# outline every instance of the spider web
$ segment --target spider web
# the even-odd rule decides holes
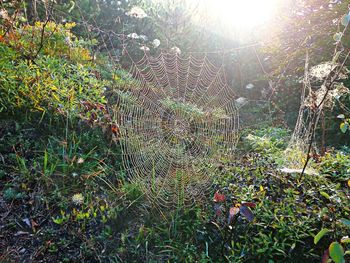
[[[270,104],[270,99],[257,101],[248,99],[244,106],[236,104],[237,97],[231,86],[227,85],[225,73],[224,56],[235,53],[241,50],[254,48],[264,43],[255,43],[230,49],[204,52],[191,52],[185,57],[175,52],[163,51],[157,56],[153,57],[146,50],[140,60],[134,61],[132,56],[128,52],[127,36],[123,33],[119,34],[115,32],[102,30],[97,24],[94,18],[86,19],[80,11],[80,16],[73,19],[85,29],[87,35],[92,39],[91,31],[98,35],[102,46],[107,53],[114,68],[120,68],[119,62],[120,54],[116,51],[115,42],[122,42],[122,56],[130,58],[131,64],[125,87],[119,87],[113,91],[117,96],[117,101],[114,105],[110,105],[115,123],[120,129],[119,141],[122,151],[123,169],[118,172],[126,174],[128,179],[140,187],[150,200],[154,200],[153,204],[167,208],[184,204],[191,205],[191,201],[199,201],[213,181],[213,175],[217,175],[222,158],[232,158],[238,138],[239,124],[249,127],[254,126],[254,122],[263,123],[261,116],[256,119],[252,120],[238,114],[238,110],[243,111],[265,103]],[[270,107],[266,119],[267,124],[271,122],[271,112]],[[68,15],[65,11],[52,8],[57,12]],[[212,61],[217,61],[222,54],[222,61],[216,64]],[[263,67],[255,51],[256,58]]]
[[[244,127],[255,126],[248,124],[256,122],[263,124],[263,120],[247,121],[239,118],[238,110],[235,105],[236,97],[231,87],[226,84],[226,80],[223,63],[215,66],[208,57],[207,53],[193,52],[187,57],[183,57],[175,52],[163,52],[154,58],[145,53],[139,61],[133,61],[132,57],[128,54],[132,62],[129,73],[132,85],[128,84],[122,90],[118,90],[118,101],[114,108],[115,120],[121,131],[120,142],[122,149],[123,164],[128,177],[142,188],[144,193],[157,204],[167,207],[192,200],[198,200],[197,196],[203,194],[203,190],[208,189],[211,175],[217,172],[216,168],[222,156],[233,154],[238,137],[239,123],[243,121]],[[310,103],[317,101],[317,92],[310,87],[315,85],[309,80],[309,72],[306,70],[301,98],[301,104],[294,131],[287,150],[293,151],[297,147],[301,153],[305,153],[308,143],[313,140],[312,123],[318,124],[324,106],[323,102],[315,113]],[[87,33],[91,29],[98,32],[112,63],[119,62],[115,47],[111,38],[125,39],[125,35],[101,30],[93,18],[94,26],[88,23],[81,14]],[[265,118],[267,124],[272,123],[271,104],[271,98],[278,86],[279,78],[276,83],[269,82],[269,95],[266,100],[248,100],[245,109],[267,104],[269,108]],[[256,58],[259,63],[264,74],[268,75],[264,68],[255,48],[264,42],[226,50],[226,54],[249,48],[254,48]],[[318,95],[322,97],[322,86]],[[281,112],[276,105],[272,104],[275,108]],[[300,160],[295,164],[300,167]],[[123,41],[123,49],[127,46]],[[270,38],[271,44],[275,40]],[[307,70],[309,65],[304,65]]]
[[[232,154],[235,148],[239,126],[238,121],[238,112],[234,102],[235,95],[232,89],[227,84],[223,64],[217,66],[212,63],[206,55],[182,57],[175,52],[163,52],[156,57],[151,57],[145,52],[143,57],[138,62],[132,61],[129,73],[132,84],[125,85],[123,92],[118,91],[118,101],[115,113],[121,132],[120,141],[123,153],[123,164],[131,180],[137,183],[151,199],[155,199],[163,206],[168,206],[172,204],[187,203],[188,199],[194,200],[208,187],[209,177],[215,173],[215,164],[224,154]]]
[[[329,84],[334,76],[339,81],[343,79],[347,79],[347,70],[342,68],[341,64],[338,62],[327,62],[311,67],[310,68],[309,61],[310,59],[307,51],[305,61],[305,70],[303,80],[303,85],[300,99],[301,103],[296,123],[294,129],[287,151],[294,151],[297,149],[303,153],[308,152],[308,148],[312,145],[312,152],[308,154],[317,154],[317,143],[315,130],[318,126],[319,122],[323,119],[321,125],[321,129],[325,130],[324,115],[326,110],[332,110],[336,102],[337,103],[341,103],[338,99],[341,95],[350,93],[349,89],[344,86],[342,82],[335,82],[329,86]],[[293,164],[299,168],[304,165],[303,161],[297,160]],[[339,57],[343,60],[343,64],[348,59],[348,55],[340,54]],[[325,145],[321,145],[321,151],[325,151]]]

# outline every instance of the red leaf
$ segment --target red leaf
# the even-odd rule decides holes
[[[230,224],[234,216],[238,214],[240,210],[240,208],[236,207],[231,207],[229,211],[228,224]]]
[[[117,136],[118,136],[119,132],[119,127],[117,125],[113,124],[112,123],[111,129],[112,133]]]
[[[325,249],[322,259],[322,263],[327,263],[330,256],[329,251],[329,249],[327,249],[326,251]]]
[[[240,214],[244,216],[248,221],[252,221],[254,219],[254,215],[249,208],[250,207],[245,206],[241,206],[240,209]]]
[[[243,206],[252,207],[250,208],[255,208],[256,206],[256,204],[251,202],[247,202],[240,204]]]
[[[213,201],[216,202],[224,202],[225,200],[225,196],[224,194],[220,194],[218,190],[214,195],[214,197]]]

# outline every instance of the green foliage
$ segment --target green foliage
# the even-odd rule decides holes
[[[317,244],[323,236],[327,234],[329,231],[327,228],[323,228],[323,230],[322,228],[318,234],[317,232],[317,234],[314,238],[314,244]]]
[[[336,117],[342,120],[342,121],[340,125],[340,129],[342,133],[345,133],[350,129],[349,124],[350,119],[346,118],[345,118],[344,114],[341,114]]]
[[[322,253],[329,245],[334,235],[325,235],[326,231],[316,231],[321,224],[328,229],[333,229],[333,222],[343,215],[349,215],[346,198],[347,187],[341,187],[321,176],[307,175],[301,180],[297,179],[299,175],[276,173],[273,166],[267,165],[254,155],[247,156],[244,163],[236,163],[224,168],[216,182],[222,194],[225,194],[227,206],[222,206],[223,222],[218,216],[211,227],[210,238],[217,241],[210,245],[214,251],[219,251],[221,247],[225,247],[225,257],[231,261],[267,261],[271,259],[286,262],[292,262],[309,259],[314,260],[321,257]],[[253,202],[257,206],[252,209],[255,218],[251,223],[246,220],[239,220],[240,216],[228,226],[227,219],[228,208],[236,203]],[[346,228],[338,226],[337,238],[347,234]],[[328,193],[329,198],[321,198],[320,191]],[[313,248],[313,242],[317,243],[317,250]],[[312,240],[309,233],[315,233]]]
[[[66,38],[72,39],[75,37],[70,32],[71,24],[62,25],[49,22],[44,29],[43,46],[34,58],[33,55],[33,47],[37,47],[41,38],[40,30],[43,30],[43,23],[38,23],[34,26],[24,26],[7,33],[0,43],[0,71],[2,75],[0,79],[0,112],[33,111],[49,112],[65,114],[70,113],[77,113],[80,101],[84,100],[88,101],[104,103],[105,101],[103,94],[104,88],[107,83],[98,79],[95,75],[93,65],[86,62],[91,58],[88,50],[76,39],[72,45]],[[84,67],[81,63],[85,63]]]
[[[132,201],[141,201],[143,200],[139,200],[143,195],[143,193],[141,187],[136,183],[131,183],[125,182],[123,185],[122,191],[124,191],[126,195],[126,198]]]
[[[9,201],[17,200],[22,198],[26,195],[24,193],[20,192],[19,192],[15,189],[10,187],[5,190],[4,189],[3,196],[4,200]]]
[[[332,242],[329,248],[329,252],[330,256],[335,263],[344,263],[345,261],[344,256],[344,252],[342,246],[337,242]]]
[[[338,180],[342,181],[349,180],[350,178],[350,157],[348,153],[344,153],[343,151],[337,151],[335,152],[329,152],[325,154],[326,155],[321,158],[320,166],[321,172],[325,174],[325,175],[329,175],[332,179],[333,180]]]
[[[1,8],[0,21],[0,112],[4,122],[0,122],[0,172],[2,199],[1,208],[11,208],[2,221],[6,247],[5,256],[19,247],[22,261],[30,251],[40,251],[30,255],[34,261],[129,262],[290,262],[319,261],[323,251],[328,250],[330,258],[336,262],[343,262],[349,252],[347,239],[349,221],[348,192],[350,160],[345,152],[328,153],[320,160],[321,175],[299,177],[295,174],[283,174],[271,163],[288,159],[283,153],[291,134],[287,129],[270,127],[248,132],[243,147],[259,154],[246,155],[241,159],[220,163],[221,173],[215,174],[212,194],[204,193],[208,197],[188,207],[184,193],[185,183],[192,174],[178,172],[170,182],[176,185],[178,202],[175,209],[159,207],[155,198],[164,198],[158,191],[153,170],[150,184],[155,197],[149,197],[142,182],[130,182],[127,173],[119,171],[121,158],[129,158],[120,151],[117,138],[112,141],[107,135],[113,127],[104,96],[106,88],[109,106],[118,109],[117,101],[124,100],[137,108],[137,101],[126,90],[140,88],[128,73],[113,61],[122,57],[122,64],[129,65],[121,55],[124,47],[136,58],[144,53],[138,49],[144,45],[151,48],[150,53],[155,54],[158,50],[151,46],[153,38],[160,37],[161,47],[177,45],[183,52],[195,46],[196,51],[209,48],[217,50],[226,45],[235,46],[234,41],[217,41],[224,39],[207,32],[203,38],[196,37],[199,31],[192,23],[184,5],[176,5],[176,1],[154,4],[137,1],[108,1],[78,0],[60,2],[54,5],[53,21],[77,20],[77,27],[72,23],[61,24],[31,21],[38,11],[40,18],[46,13],[40,0],[35,11],[30,0],[25,3],[29,24],[24,26],[26,12],[19,12],[20,21],[11,22]],[[272,98],[288,113],[300,104],[290,99],[299,89],[304,50],[299,44],[312,29],[317,29],[312,51],[333,48],[332,34],[335,30],[330,22],[346,4],[340,3],[334,11],[325,7],[318,9],[319,0],[304,3],[311,10],[316,6],[319,11],[306,14],[299,20],[294,17],[302,4],[294,6],[290,16],[298,34],[283,33],[275,43],[282,46],[283,52],[271,51],[271,57],[259,64],[242,50],[224,58],[231,65],[240,65],[227,77],[244,88],[242,72],[257,75],[264,63],[270,59],[267,71],[277,74],[283,68],[278,89]],[[189,118],[198,117],[224,118],[224,111],[208,112],[194,105],[166,99],[162,103],[171,111],[179,111]],[[270,105],[260,104],[249,108],[251,116],[271,115]],[[147,14],[145,20],[128,14],[132,7],[140,4]],[[332,28],[308,22],[322,17]],[[150,147],[157,161],[161,156],[155,143]],[[342,118],[341,132],[347,132],[349,120]],[[287,51],[291,69],[285,70],[283,62]],[[293,150],[292,154],[302,162],[303,152]],[[239,91],[258,99],[259,93],[249,94],[242,87]],[[10,15],[15,14],[13,5],[6,2]],[[346,37],[338,34],[335,40],[346,42]],[[323,61],[326,55],[322,54],[311,62]],[[207,166],[217,166],[217,160],[208,161]],[[341,21],[344,26],[349,20],[347,14]],[[113,50],[113,57],[104,56],[108,50]],[[129,33],[136,33],[139,38],[132,38]],[[333,122],[338,132],[340,122]],[[261,77],[259,84],[264,85],[266,81]],[[22,247],[29,248],[22,256]],[[84,36],[87,40],[75,36]]]
[[[199,108],[195,105],[193,105],[186,103],[178,102],[173,100],[169,98],[167,98],[162,101],[165,107],[172,111],[179,111],[189,118],[191,117],[193,118],[202,116],[204,114],[203,110]]]
[[[248,143],[252,150],[265,154],[269,155],[278,153],[284,150],[287,146],[288,140],[291,132],[286,129],[274,127],[267,128],[256,130],[246,136],[245,139]]]
[[[23,25],[16,29],[10,29],[7,33],[5,29],[1,30],[2,35],[1,42],[12,49],[15,50],[18,55],[25,59],[33,61],[40,55],[51,56],[64,57],[73,62],[78,63],[86,63],[92,60],[89,50],[86,47],[90,45],[96,44],[96,41],[88,42],[76,38],[74,34],[71,33],[71,29],[75,26],[75,23],[57,24],[53,22],[35,22],[35,25]]]
[[[128,259],[132,258],[136,260],[142,257],[140,254],[140,248],[144,249],[148,251],[146,256],[150,261],[193,262],[203,258],[203,263],[206,262],[204,259],[211,261],[205,255],[202,244],[199,242],[203,241],[204,236],[201,227],[206,213],[198,207],[195,206],[191,208],[181,208],[177,210],[170,209],[164,213],[162,217],[157,219],[157,214],[146,216],[145,224],[140,227],[137,234],[133,238],[128,240],[131,245],[125,252]],[[130,252],[130,248],[136,249]]]

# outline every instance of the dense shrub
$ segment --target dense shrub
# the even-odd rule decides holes
[[[349,154],[342,151],[338,151],[334,153],[329,152],[325,154],[326,155],[322,157],[320,165],[321,172],[325,174],[330,176],[332,179],[337,180],[341,180],[341,181],[350,179],[350,156]]]
[[[46,24],[37,23],[33,26],[24,26],[18,29],[14,29],[7,33],[0,32],[3,36],[0,40],[0,112],[33,111],[66,113],[76,111],[78,105],[82,100],[87,101],[104,103],[105,101],[103,96],[104,88],[107,83],[99,79],[94,69],[94,65],[90,62],[92,58],[87,48],[84,47],[86,43],[75,38],[70,31],[72,24],[61,25],[50,22]]]
[[[252,131],[245,138],[245,139],[251,149],[257,152],[268,154],[272,154],[280,151],[285,149],[289,140],[290,131],[284,128],[274,127],[270,127]]]

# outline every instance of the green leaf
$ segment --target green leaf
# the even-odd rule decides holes
[[[74,1],[70,1],[71,6],[69,10],[68,9],[68,13],[72,13],[70,12],[74,9],[75,5],[75,2]]]
[[[323,228],[323,230],[322,228],[314,238],[314,244],[317,244],[322,237],[330,231],[326,228]]]
[[[342,33],[338,32],[339,33],[335,33],[333,36],[334,41],[339,42],[341,39],[343,35]]]
[[[330,196],[325,192],[324,191],[320,191],[320,194],[327,199],[330,200]]]
[[[53,222],[60,225],[63,223],[63,218],[58,218],[60,217],[56,218],[52,218]]]
[[[344,122],[340,124],[340,129],[344,134],[349,128],[349,127],[348,123]]]
[[[350,220],[342,218],[341,217],[340,221],[347,226],[350,227]]]
[[[344,251],[342,246],[337,242],[333,242],[329,247],[329,250],[330,256],[335,263],[343,263],[345,262],[344,255]]]
[[[341,23],[343,26],[347,26],[349,24],[350,20],[350,15],[348,14],[344,14],[346,15],[343,15],[341,19]]]
[[[342,51],[338,51],[335,55],[332,60],[333,63],[336,63],[338,61],[340,54],[341,56]],[[340,115],[337,116],[337,117],[338,118]],[[342,113],[341,115],[343,115]],[[345,119],[345,116],[344,117]]]

